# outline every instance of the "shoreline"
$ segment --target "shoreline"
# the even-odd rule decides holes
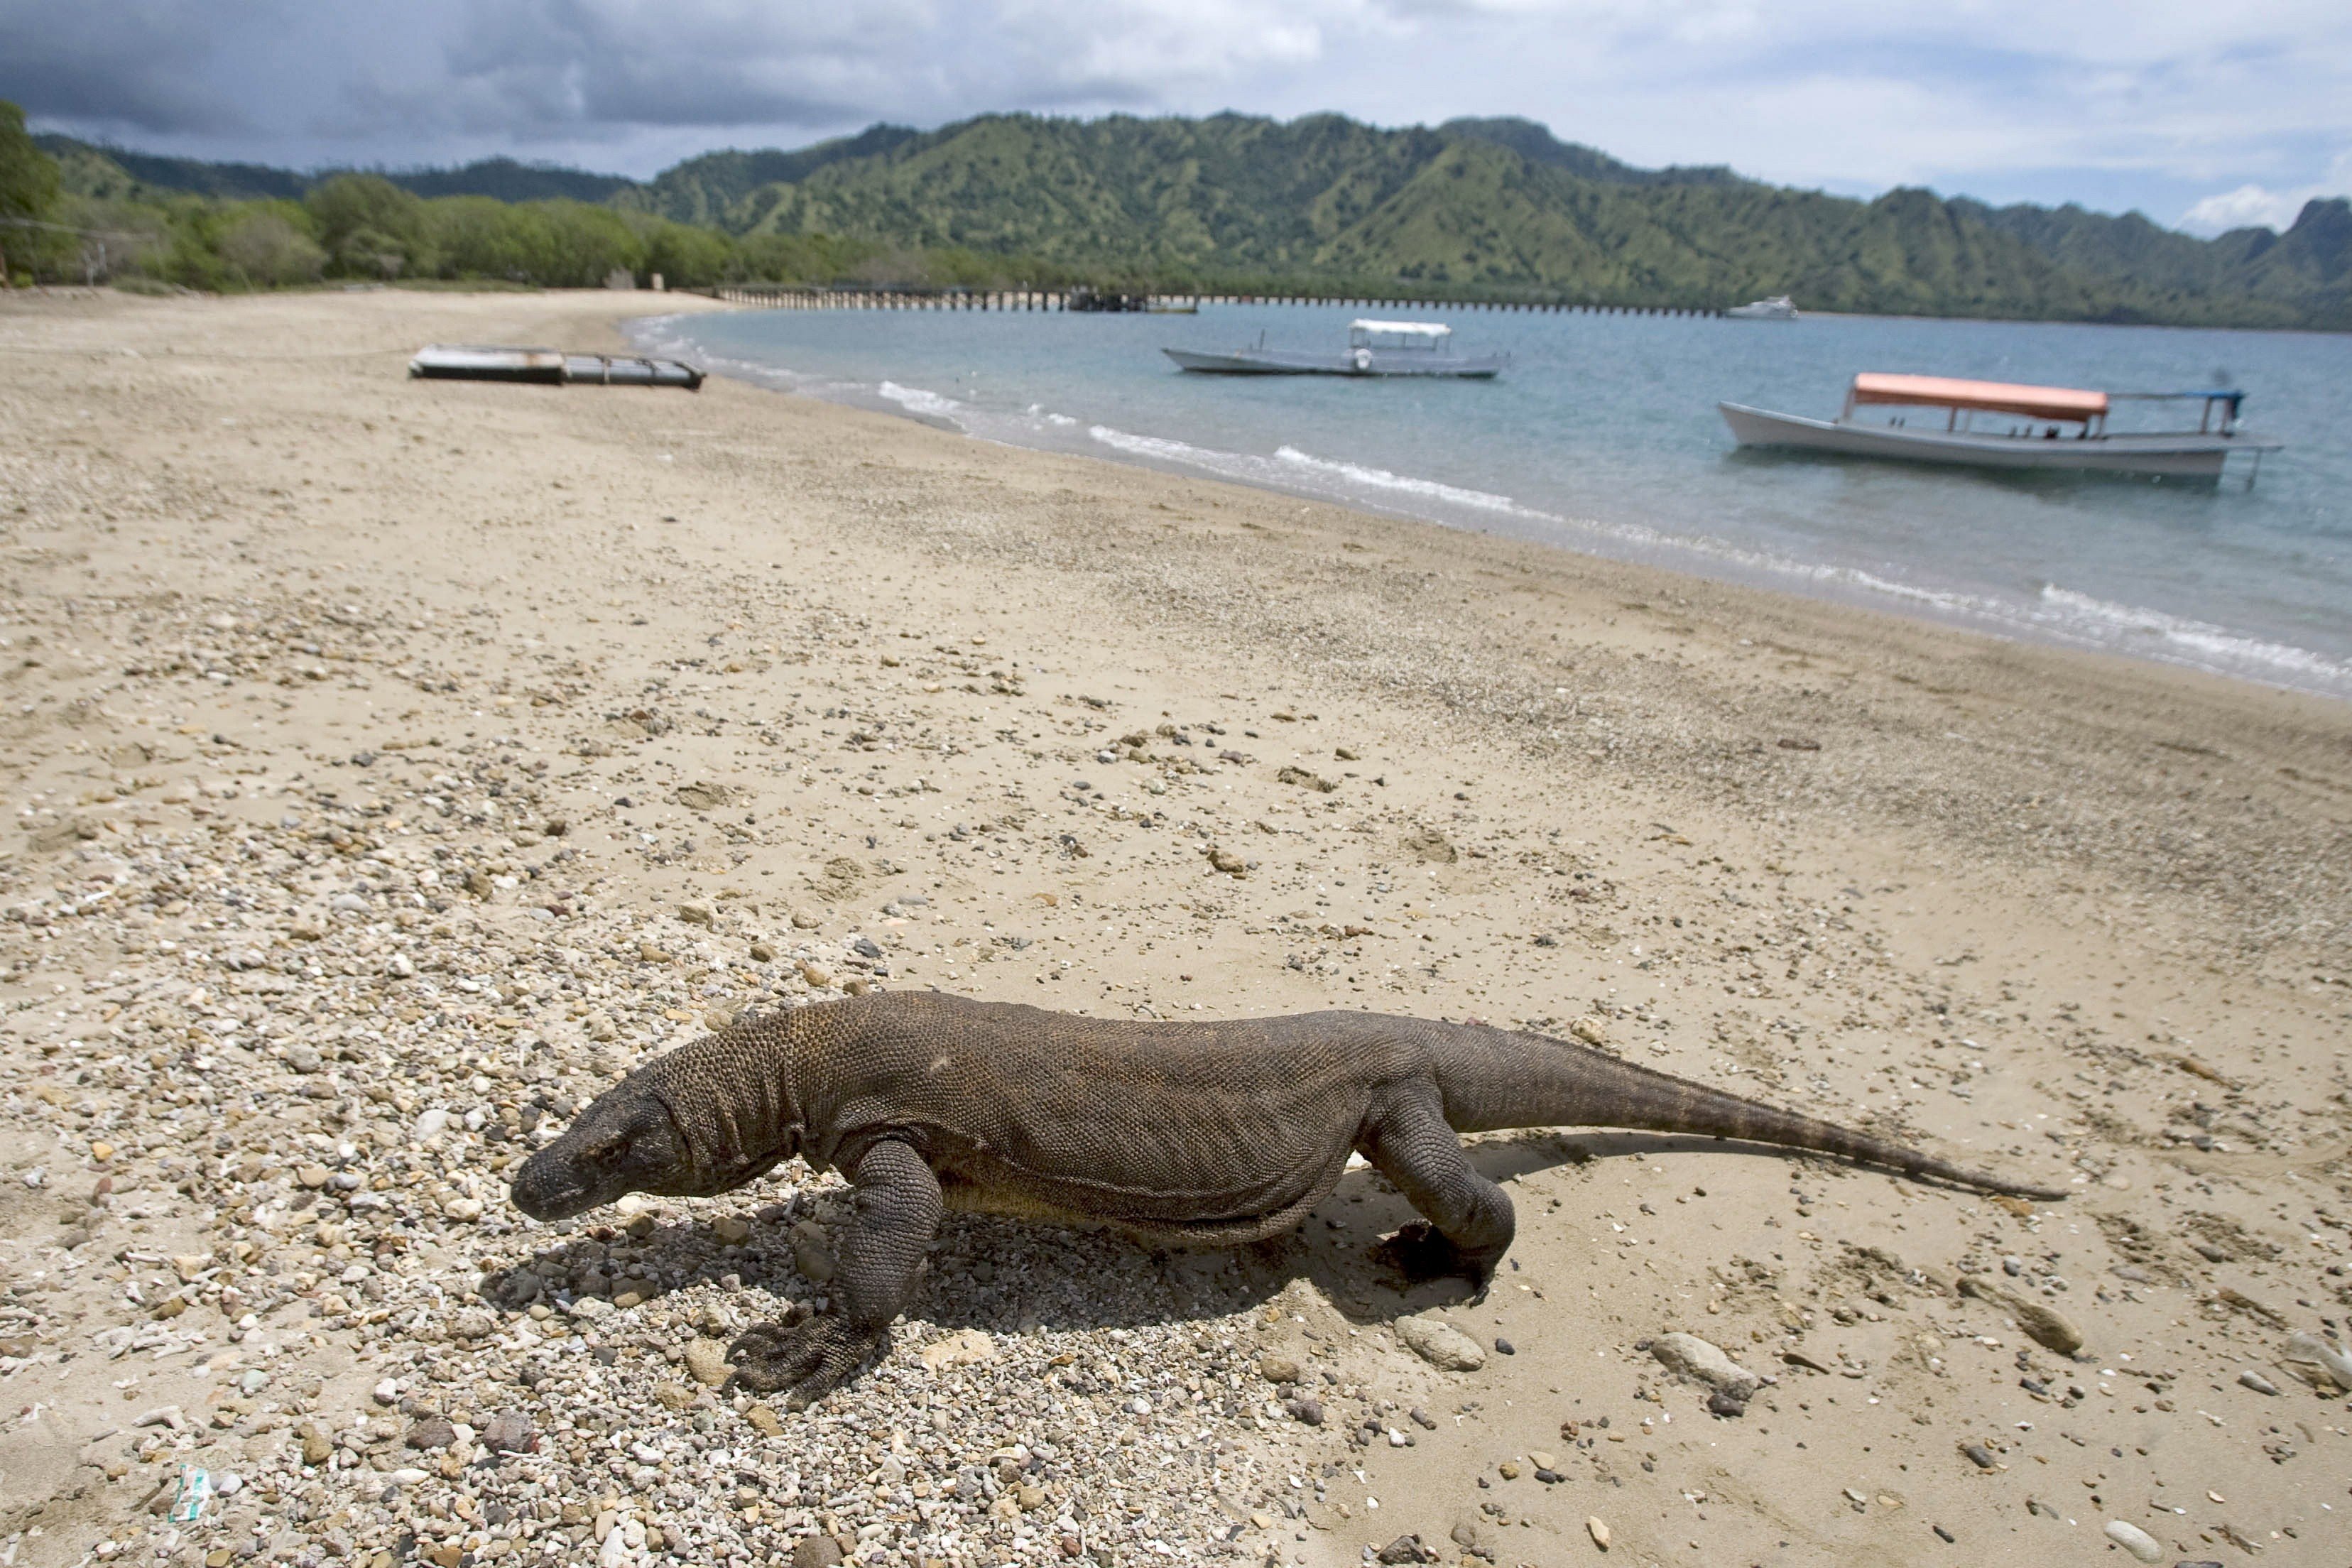
[[[1033,406],[1021,417],[920,387],[848,381],[701,351],[685,336],[666,336],[669,318],[658,314],[625,320],[618,330],[635,352],[685,355],[709,363],[710,373],[759,389],[903,418],[980,441],[1058,456],[1097,458],[1180,478],[1227,484],[1469,533],[1492,535],[1641,568],[1903,618],[2021,644],[2110,656],[2339,701],[2352,701],[2352,666],[2325,653],[2167,610],[2118,603],[2045,579],[2038,595],[2014,598],[1967,587],[1905,582],[1859,564],[1825,564],[1718,537],[1703,530],[1676,532],[1643,519],[1570,515],[1505,495],[1283,447],[1272,456],[1206,447],[1178,437],[1129,431]]]
[[[585,1556],[617,1530],[630,1568],[780,1555],[823,1533],[873,1564],[1192,1556],[1336,1568],[1410,1532],[1511,1564],[1579,1560],[1597,1517],[1630,1558],[1943,1563],[1952,1548],[2043,1558],[2122,1519],[2184,1557],[2326,1538],[2347,1422],[2282,1359],[2288,1331],[2346,1334],[2352,1175],[2341,1109],[2352,967],[2352,715],[2330,700],[1982,635],[1129,466],[1037,453],[718,379],[698,394],[407,381],[403,364],[427,340],[612,343],[643,296],[379,294],[224,300],[1,300],[1,413],[21,437],[0,450],[8,826],[0,849],[0,1348],[29,1417],[0,1430],[22,1568],[64,1568],[102,1540],[140,1554],[260,1549]],[[848,1395],[795,1415],[723,1387],[726,1337],[820,1289],[811,1273],[845,1194],[794,1166],[741,1192],[535,1226],[506,1205],[506,1167],[620,1071],[749,1008],[822,1002],[855,981],[1137,1018],[1366,1009],[1591,1034],[1629,1058],[2070,1190],[2063,1205],[2011,1205],[1774,1151],[1589,1130],[1490,1136],[1472,1152],[1518,1209],[1514,1266],[1482,1303],[1442,1284],[1401,1289],[1367,1251],[1406,1211],[1366,1173],[1280,1246],[1163,1258],[1108,1236],[951,1215],[897,1342]],[[1676,1329],[1778,1380],[1730,1419],[1643,1347]],[[184,1463],[243,1483],[179,1536],[144,1505]],[[1403,1317],[1445,1321],[1485,1350],[1476,1371],[1433,1366],[1398,1337]],[[2063,1315],[2089,1339],[2078,1362],[2026,1335],[2011,1297]]]

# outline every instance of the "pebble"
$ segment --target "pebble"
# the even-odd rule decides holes
[[[731,1374],[732,1369],[727,1359],[726,1348],[716,1339],[697,1338],[688,1342],[684,1352],[684,1361],[688,1373],[695,1382],[706,1387],[717,1388],[724,1384]]]
[[[1269,1383],[1278,1384],[1295,1384],[1300,1379],[1301,1372],[1297,1361],[1279,1356],[1268,1355],[1260,1358],[1256,1367],[1260,1376]]]
[[[1399,1319],[1394,1325],[1400,1339],[1425,1362],[1444,1371],[1470,1372],[1481,1369],[1488,1359],[1486,1352],[1476,1342],[1454,1326],[1437,1319],[1408,1316]]]
[[[1603,1552],[1609,1552],[1612,1537],[1608,1525],[1597,1516],[1588,1516],[1585,1521],[1585,1529],[1597,1548]]]
[[[2237,1380],[2240,1384],[2254,1392],[2266,1395],[2277,1396],[2280,1393],[2278,1386],[2258,1372],[2249,1369],[2242,1372]]]
[[[2111,1520],[2104,1526],[2104,1533],[2138,1562],[2151,1563],[2162,1562],[2165,1552],[2159,1542],[2137,1526],[2121,1520]]]

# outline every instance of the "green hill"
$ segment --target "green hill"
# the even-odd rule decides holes
[[[1901,188],[1869,202],[1765,184],[1720,167],[1639,169],[1517,119],[1462,119],[1433,128],[1380,129],[1329,113],[1285,121],[1230,113],[1201,119],[988,114],[927,132],[886,125],[794,151],[721,151],[687,161],[644,183],[501,160],[382,176],[418,196],[599,203],[631,217],[720,231],[673,276],[816,279],[839,267],[866,278],[971,282],[1087,279],[1106,285],[1708,306],[1783,292],[1819,310],[2352,330],[2352,202],[2311,202],[2286,234],[2251,228],[2204,240],[2161,227],[2141,216],[1989,204]],[[174,191],[236,199],[300,199],[323,175],[141,155],[47,136],[68,191],[112,199]]]
[[[139,187],[152,193],[183,193],[230,200],[300,200],[311,186],[342,170],[310,174],[244,163],[221,163],[144,154],[55,134],[35,136],[35,142],[68,170],[80,169],[80,186],[104,181],[106,189],[86,189],[83,194],[116,195]],[[501,158],[484,159],[460,167],[373,172],[393,184],[425,197],[478,195],[509,202],[551,199],[604,202],[636,186],[629,178]]]
[[[2286,237],[2252,229],[2205,241],[2159,228],[2144,218],[1985,205],[1904,188],[1868,202],[1748,182],[1720,168],[1639,171],[1521,121],[1460,121],[1432,130],[1382,131],[1332,115],[1284,122],[1229,114],[1202,120],[983,116],[749,191],[714,217],[735,233],[837,236],[906,247],[947,247],[1034,258],[1062,268],[1168,285],[1292,285],[1606,302],[1718,305],[1783,291],[1819,310],[2263,326],[2352,327],[2347,203],[2315,203]]]

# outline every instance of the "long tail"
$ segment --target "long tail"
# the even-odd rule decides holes
[[[1449,1123],[1459,1132],[1545,1126],[1600,1126],[1718,1137],[1815,1151],[2000,1194],[2045,1200],[2063,1198],[2068,1194],[1969,1170],[1924,1152],[1631,1063],[1579,1043],[1470,1024],[1438,1024],[1438,1078]]]

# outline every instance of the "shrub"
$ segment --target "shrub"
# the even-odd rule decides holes
[[[216,246],[222,259],[254,287],[277,287],[316,279],[322,274],[328,253],[289,218],[277,211],[264,210],[247,212],[232,222],[221,236]]]

